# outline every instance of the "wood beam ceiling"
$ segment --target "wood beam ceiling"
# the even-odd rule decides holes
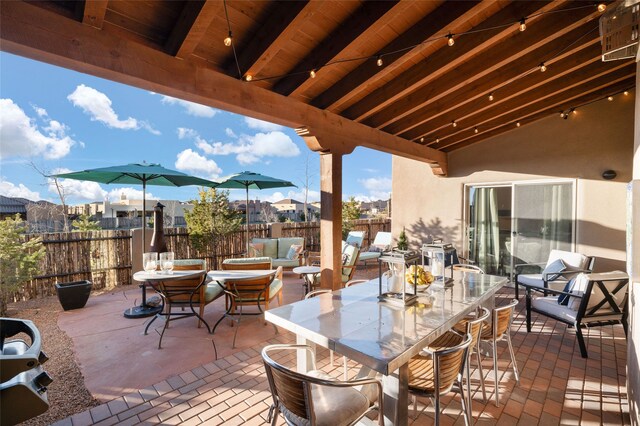
[[[201,0],[197,1],[186,1],[178,21],[175,24],[164,46],[164,50],[169,54],[183,59],[188,57],[193,53],[205,34],[215,17],[219,15],[222,11],[222,3],[212,0]]]
[[[433,164],[437,162],[437,169],[447,172],[447,154],[428,147],[413,143],[352,121],[327,111],[323,111],[297,100],[280,95],[260,87],[217,72],[196,62],[174,58],[157,49],[117,36],[105,31],[96,31],[75,21],[25,2],[0,2],[0,37],[2,50],[164,94],[242,114],[294,128],[303,127],[320,131],[329,144],[324,149],[335,147],[339,152],[349,152],[359,145]]]
[[[471,83],[541,47],[560,38],[566,42],[565,46],[575,40],[564,40],[563,36],[572,30],[597,17],[591,8],[575,10],[570,13],[558,14],[551,20],[541,20],[538,25],[524,32],[516,32],[509,38],[500,43],[491,49],[491,54],[484,57],[479,57],[477,61],[469,61],[457,67],[450,72],[414,90],[402,99],[366,119],[363,123],[372,127],[381,128],[392,134],[398,134],[407,129],[393,124],[428,104],[448,95],[466,85]],[[538,60],[539,63],[549,59],[544,57]]]
[[[82,17],[82,23],[98,29],[102,29],[107,8],[108,0],[85,0],[83,10]]]
[[[397,5],[397,1],[370,1],[362,3],[356,12],[348,19],[342,22],[336,30],[332,31],[330,37],[325,39],[295,65],[295,67],[287,72],[288,76],[279,79],[273,86],[274,91],[283,95],[287,96],[297,91],[304,82],[309,80],[308,71],[312,69],[316,69],[329,62],[358,38],[366,35],[367,31],[371,31],[384,15]]]
[[[457,21],[462,22],[484,9],[487,3],[481,3],[473,1],[456,2],[456,8],[448,7],[446,2],[425,17],[377,52],[373,56],[405,49],[409,46],[417,45],[435,36],[447,33],[452,24]],[[333,110],[345,98],[351,96],[359,90],[364,90],[364,87],[370,79],[381,76],[385,72],[389,72],[399,66],[421,55],[422,49],[420,45],[410,50],[391,55],[385,55],[385,64],[381,67],[377,67],[375,58],[368,59],[333,86],[313,99],[310,103],[319,108]]]

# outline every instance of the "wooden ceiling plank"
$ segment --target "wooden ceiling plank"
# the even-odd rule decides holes
[[[180,15],[164,45],[165,52],[176,57],[184,59],[193,53],[205,34],[215,17],[219,15],[222,11],[223,5],[218,1],[210,0],[186,1]]]
[[[320,43],[292,69],[287,72],[288,75],[278,80],[273,87],[273,91],[288,96],[295,92],[310,77],[304,72],[313,69],[317,69],[329,62],[357,39],[370,31],[375,31],[376,23],[380,24],[380,19],[399,3],[395,1],[370,1],[362,3],[358,10],[353,14]]]
[[[474,1],[455,2],[455,8],[446,2],[434,11],[426,16],[377,52],[374,55],[392,52],[422,43],[430,38],[447,32],[452,22],[465,19],[470,15],[478,14],[477,7],[485,7]],[[377,67],[375,58],[367,60],[343,78],[336,84],[313,99],[311,104],[322,109],[330,109],[339,101],[374,77],[380,77],[381,73],[393,66],[399,66],[422,52],[422,46],[418,46],[410,50],[393,55],[385,55],[385,64],[381,67]]]
[[[504,67],[494,71],[475,83],[464,87],[447,97],[442,98],[420,110],[413,113],[396,123],[397,129],[406,128],[399,136],[412,140],[418,139],[449,123],[453,120],[464,122],[469,115],[486,109],[495,107],[525,91],[529,91],[547,82],[579,69],[584,66],[600,59],[601,49],[598,37],[588,40],[584,40],[585,44],[576,46],[550,64],[548,71],[544,73],[535,71],[531,73],[532,65],[539,61],[539,49],[535,51],[518,61],[513,62]],[[487,99],[488,93],[494,93],[494,102]],[[548,50],[552,45],[545,45],[541,49]]]
[[[565,13],[552,14],[553,18],[540,20],[537,25],[524,32],[515,31],[512,36],[496,46],[492,47],[489,55],[478,55],[476,60],[469,61],[459,66],[447,74],[413,91],[402,99],[394,103],[363,121],[367,125],[378,128],[384,128],[391,133],[389,126],[428,104],[448,95],[458,89],[477,80],[503,66],[556,39],[561,38],[574,29],[581,26],[597,17],[598,12],[588,8]],[[567,40],[566,46],[574,40]],[[549,58],[539,58],[541,62]],[[402,130],[392,133],[400,133]]]
[[[442,152],[404,140],[346,119],[336,114],[320,110],[302,102],[241,81],[192,62],[167,55],[163,52],[113,35],[103,31],[97,32],[77,22],[24,2],[0,2],[0,47],[5,51],[164,94],[295,128],[302,127],[321,129],[323,134],[336,136],[343,145],[335,148],[344,152],[363,146],[429,163],[438,163],[437,169],[446,170],[447,156]]]
[[[107,8],[108,0],[85,0],[84,5],[82,16],[82,23],[98,29],[102,29]]]
[[[288,2],[276,3],[269,17],[256,33],[250,44],[238,49],[238,61],[243,75],[250,75],[257,78],[264,77],[260,75],[262,70],[295,35],[308,19],[312,18],[325,4],[319,0],[311,0],[307,2]],[[237,72],[235,62],[227,65],[229,70]]]
[[[546,81],[541,87],[533,87],[507,99],[499,104],[493,104],[471,114],[455,128],[446,123],[432,134],[440,139],[441,143],[445,143],[448,139],[475,127],[482,129],[486,127],[488,123],[519,109],[526,109],[526,107],[555,96],[559,93],[565,93],[569,90],[576,87],[584,87],[585,83],[600,81],[603,75],[614,75],[616,71],[628,67],[629,61],[609,62],[601,62],[598,56],[595,61],[586,64],[573,74],[555,77]]]
[[[493,28],[545,10],[555,3],[549,2],[514,2],[472,29],[479,32],[467,37],[460,37],[453,49],[445,48],[441,49],[429,56],[428,60],[422,61],[403,72],[399,78],[393,79],[390,83],[378,88],[354,104],[340,112],[341,115],[354,120],[359,121],[379,111],[391,103],[404,97],[417,87],[446,73],[460,64],[468,60],[479,51],[499,40],[513,33],[515,25],[505,28]]]
[[[522,126],[556,114],[560,110],[566,110],[577,104],[579,105],[594,102],[605,98],[609,95],[616,94],[623,90],[632,88],[635,84],[635,77],[630,77],[607,87],[594,91],[572,100],[572,102],[567,102],[547,108],[541,111],[534,112],[525,117],[521,118],[522,125],[518,130],[514,129],[512,123],[502,124],[497,126],[492,129],[450,146],[444,148],[444,152],[451,152],[485,141],[490,138],[506,132],[512,132],[524,130]]]
[[[540,111],[547,111],[551,109],[557,112],[561,110],[561,106],[568,105],[566,108],[574,107],[578,105],[575,100],[591,93],[614,85],[622,81],[627,81],[630,77],[635,76],[635,63],[626,63],[628,64],[609,73],[604,73],[595,78],[578,85],[574,85],[564,90],[557,91],[554,94],[511,110],[499,115],[485,120],[483,124],[483,128],[490,129],[504,125],[511,124],[513,127],[517,121],[528,117]],[[473,133],[473,129],[469,128],[448,137],[431,146],[437,149],[444,149],[480,134]]]

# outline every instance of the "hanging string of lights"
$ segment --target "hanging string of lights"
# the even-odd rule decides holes
[[[423,45],[446,39],[448,46],[453,47],[455,44],[455,37],[468,35],[510,27],[517,24],[519,31],[524,32],[527,28],[526,22],[536,17],[550,14],[568,12],[586,8],[590,8],[595,6],[600,13],[604,12],[607,7],[605,3],[590,4],[555,10],[540,12],[523,17],[520,20],[490,27],[466,31],[458,33],[449,32],[445,35],[434,36],[416,44],[402,48],[374,55],[362,56],[340,59],[329,62],[321,66],[307,70],[256,78],[250,74],[243,75],[238,60],[232,35],[230,22],[227,11],[226,0],[223,1],[229,31],[227,36],[223,41],[225,46],[232,47],[236,66],[238,70],[239,78],[247,82],[254,82],[277,79],[298,75],[306,74],[311,78],[315,78],[318,72],[323,69],[337,64],[374,59],[377,66],[381,68],[384,64],[384,57],[395,55],[411,50]],[[544,73],[547,69],[545,62],[541,62],[537,68]]]

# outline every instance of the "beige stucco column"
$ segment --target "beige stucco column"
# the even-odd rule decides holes
[[[321,220],[320,227],[321,249],[321,287],[335,290],[342,287],[341,272],[342,210],[342,154],[328,153],[320,153],[320,160]]]
[[[636,72],[636,98],[634,120],[634,148],[632,180],[630,186],[631,208],[629,212],[628,225],[632,231],[631,239],[628,243],[628,271],[630,275],[629,308],[629,323],[627,359],[627,387],[631,422],[635,425],[640,425],[640,380],[640,244],[640,102],[637,89],[640,84],[640,73]],[[640,51],[636,61],[640,63]]]

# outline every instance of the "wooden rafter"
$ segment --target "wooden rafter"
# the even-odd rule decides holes
[[[415,90],[409,95],[363,121],[366,124],[373,127],[382,128],[391,133],[398,134],[406,129],[395,126],[390,126],[394,123],[425,106],[425,105],[449,94],[463,86],[471,83],[540,47],[559,38],[563,40],[568,45],[575,40],[564,40],[563,36],[597,17],[597,12],[589,8],[576,10],[565,14],[556,14],[552,20],[547,18],[539,21],[538,25],[524,32],[515,32],[512,36],[491,49],[491,55],[481,59],[481,65],[475,61],[470,61],[457,67],[455,71],[440,77]],[[540,63],[550,58],[540,58]]]
[[[429,56],[428,60],[419,62],[403,72],[399,77],[373,91],[357,102],[342,111],[341,115],[354,120],[360,121],[383,109],[395,101],[403,98],[416,88],[428,82],[453,70],[458,66],[469,60],[491,45],[513,34],[515,26],[502,27],[502,25],[516,21],[522,17],[547,10],[556,3],[548,2],[514,2],[471,29],[471,31],[480,31],[472,36],[459,37],[454,49],[442,48]]]
[[[504,112],[496,116],[488,116],[481,126],[488,131],[494,128],[509,125],[513,129],[516,122],[526,119],[544,111],[548,114],[552,111],[559,111],[579,104],[578,100],[583,99],[594,93],[612,93],[629,87],[628,83],[635,75],[635,63],[625,63],[611,72],[605,72],[567,88],[559,90],[540,99]],[[465,128],[445,138],[432,146],[440,149],[455,149],[454,146],[476,136],[471,128]]]
[[[419,145],[349,120],[335,114],[323,111],[297,100],[282,96],[255,85],[244,82],[193,62],[178,59],[150,47],[103,32],[97,32],[77,22],[24,2],[0,2],[0,37],[2,50],[153,91],[269,121],[294,128],[303,127],[320,130],[339,152],[349,152],[359,145],[433,164],[437,162],[439,170],[447,171],[447,154],[427,147]],[[109,52],[109,57],[105,59],[104,52]]]
[[[599,60],[601,52],[598,36],[594,33],[593,37],[583,40],[585,44],[580,44],[569,50],[549,64],[549,69],[544,73],[537,71],[540,56],[553,51],[554,46],[560,46],[562,40],[548,44],[527,55],[520,60],[498,69],[472,84],[465,85],[448,96],[440,99],[411,114],[396,124],[397,129],[406,129],[400,136],[407,139],[417,140],[430,134],[445,126],[450,124],[452,120],[463,121],[468,115],[481,110],[499,105],[506,99],[516,96],[523,91],[529,91],[547,82],[577,70],[590,63]],[[495,101],[489,102],[487,98],[490,93],[494,94]],[[575,78],[582,78],[579,73]]]
[[[453,22],[462,21],[480,12],[478,9],[484,9],[487,5],[473,1],[456,2],[456,8],[450,7],[445,3],[422,19],[375,54],[381,54],[394,51],[418,44],[432,37],[448,32]],[[325,109],[331,109],[344,98],[355,92],[373,78],[378,78],[398,66],[414,59],[421,54],[422,48],[419,46],[395,55],[386,55],[384,67],[377,67],[375,57],[365,61],[337,83],[329,89],[317,96],[311,101],[312,105]]]
[[[330,37],[324,40],[305,57],[289,72],[289,76],[282,78],[275,83],[273,89],[276,92],[287,96],[299,89],[300,85],[309,79],[305,72],[311,69],[315,69],[327,63],[341,52],[358,38],[363,36],[368,30],[372,29],[375,23],[397,4],[397,1],[385,1],[381,2],[364,2],[348,20],[343,21],[339,28],[333,31]]]
[[[108,0],[85,0],[83,9],[82,14],[82,23],[98,29],[102,29],[105,15],[107,10]],[[79,4],[83,4],[80,1]]]
[[[181,58],[185,58],[192,54],[205,34],[207,29],[215,17],[220,14],[222,7],[221,2],[210,0],[186,1],[178,21],[175,24],[164,46],[165,51],[169,54]]]

